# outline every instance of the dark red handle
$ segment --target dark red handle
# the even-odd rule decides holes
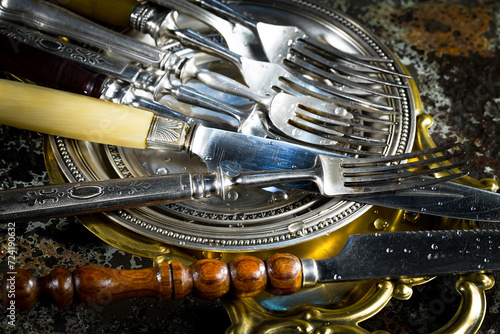
[[[249,256],[243,256],[236,258],[227,264],[215,259],[201,259],[189,267],[177,262],[159,264],[155,267],[135,270],[120,270],[94,266],[86,266],[78,268],[72,273],[65,269],[57,268],[48,275],[37,279],[28,271],[18,269],[15,274],[5,274],[2,284],[1,294],[5,307],[13,306],[22,311],[30,310],[41,299],[51,301],[59,307],[66,307],[77,301],[89,306],[104,305],[116,300],[138,297],[155,297],[161,300],[180,299],[194,292],[198,297],[211,299],[218,298],[230,292],[237,297],[254,297],[266,290],[273,294],[283,295],[297,292],[302,286],[302,270],[301,261],[295,256],[288,254],[275,254],[265,261]]]
[[[103,74],[95,74],[82,67],[63,58],[45,51],[26,44],[16,39],[0,33],[0,68],[15,75],[32,81],[37,84],[47,87],[89,96],[99,98],[109,77]]]

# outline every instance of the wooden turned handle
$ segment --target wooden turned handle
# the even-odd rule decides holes
[[[258,258],[247,256],[237,257],[228,264],[215,259],[201,259],[189,267],[178,262],[162,263],[150,268],[134,270],[120,270],[94,266],[81,266],[72,273],[65,269],[57,268],[48,275],[37,279],[28,271],[19,269],[14,273],[7,273],[3,278],[0,294],[6,308],[14,307],[21,311],[30,310],[40,300],[50,301],[61,308],[71,305],[74,301],[82,303],[87,306],[101,306],[117,300],[138,297],[154,297],[160,300],[180,299],[192,293],[202,298],[213,299],[221,297],[230,291],[235,297],[255,297],[267,289],[271,293],[280,295],[291,294],[301,289],[302,283],[302,272],[300,259],[289,254],[276,254],[264,262]]]
[[[130,17],[135,7],[140,4],[138,0],[108,0],[104,1],[100,0],[67,0],[65,1],[58,1],[57,4],[83,16],[87,18],[121,27],[129,28]]]
[[[13,74],[32,81],[37,84],[47,87],[66,91],[78,94],[86,95],[97,98],[101,97],[102,92],[109,77],[104,74],[95,74],[63,58],[24,43],[16,39],[0,34],[0,68]]]

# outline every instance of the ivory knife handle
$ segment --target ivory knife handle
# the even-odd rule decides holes
[[[108,0],[104,1],[100,0],[70,0],[66,1],[61,1],[57,3],[58,5],[66,8],[87,18],[114,25],[129,28],[130,17],[135,7],[141,3],[136,0]]]
[[[30,310],[41,299],[52,302],[61,308],[69,306],[75,302],[80,302],[87,306],[101,306],[117,300],[139,297],[155,297],[161,300],[180,299],[192,293],[202,298],[213,299],[221,297],[229,292],[238,297],[255,297],[267,289],[272,294],[283,295],[295,293],[302,288],[302,261],[290,254],[275,254],[265,261],[249,256],[239,256],[227,264],[215,259],[201,259],[189,267],[178,262],[160,263],[151,268],[131,270],[120,270],[94,266],[79,267],[72,273],[62,268],[57,268],[48,275],[37,279],[29,271],[18,269],[14,272],[5,274],[0,293],[4,304],[8,309],[12,305],[22,311]]]
[[[89,97],[27,84],[6,80],[0,80],[0,124],[48,134],[105,144],[137,148],[146,148],[146,141],[154,115],[150,112],[144,110],[117,104]]]

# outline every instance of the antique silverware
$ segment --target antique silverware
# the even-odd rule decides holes
[[[255,21],[235,11],[231,8],[217,1],[197,1],[203,6],[207,7],[221,17],[229,19],[230,23],[188,2],[182,1],[160,1],[162,5],[178,10],[184,14],[197,13],[193,18],[204,22],[216,28],[221,34],[232,51],[247,57],[261,60],[252,49],[256,44],[259,49],[263,48],[268,56],[266,60],[280,64],[286,61],[296,61],[297,57],[289,57],[293,54],[303,56],[327,66],[332,72],[321,71],[322,76],[326,76],[333,81],[348,86],[342,88],[347,91],[349,86],[358,83],[375,83],[381,85],[404,88],[406,85],[383,79],[375,74],[382,73],[410,78],[406,75],[387,68],[373,65],[373,63],[391,63],[391,60],[378,57],[369,57],[345,53],[328,44],[313,41],[302,31],[296,27],[280,26]],[[122,9],[119,14],[109,15],[104,7],[91,2],[77,2],[72,1],[59,4],[78,13],[90,16],[100,21],[109,23],[129,26],[152,36],[158,45],[163,45],[170,39],[171,19],[167,11],[146,2],[135,4],[124,1],[120,3]],[[368,86],[358,85],[358,89],[371,91]],[[315,53],[311,49],[315,44],[321,51]],[[324,58],[329,55],[333,56],[335,60]],[[315,72],[320,69],[315,67]],[[347,77],[335,73],[341,73]],[[191,21],[190,27],[194,26]]]
[[[190,29],[180,29],[175,26],[175,22],[172,18],[171,29],[171,36],[179,41],[183,45],[189,48],[198,49],[222,58],[232,63],[240,70],[243,77],[250,89],[266,94],[272,94],[277,89],[288,90],[294,86],[298,86],[307,91],[319,89],[330,95],[332,100],[335,101],[335,96],[338,92],[341,97],[351,101],[351,104],[360,105],[370,108],[375,108],[380,111],[392,111],[394,108],[388,104],[383,104],[368,100],[338,89],[326,88],[322,85],[318,85],[316,81],[310,80],[301,75],[299,76],[289,71],[283,66],[278,64],[255,60],[247,57],[242,56],[196,33]],[[377,91],[364,89],[364,91],[377,95],[381,94],[385,97],[398,99],[398,96]],[[349,80],[350,86],[357,85],[355,82]],[[172,17],[174,13],[170,13],[168,17]]]
[[[3,301],[6,308],[13,304],[23,311],[31,309],[41,297],[61,307],[72,305],[74,295],[79,297],[80,301],[89,306],[104,305],[116,300],[135,297],[155,297],[160,300],[181,299],[192,293],[202,298],[212,299],[219,298],[228,293],[240,298],[255,297],[266,291],[276,295],[290,295],[304,288],[310,288],[319,284],[346,281],[376,279],[423,277],[472,273],[490,273],[500,270],[500,232],[484,230],[470,231],[434,231],[420,232],[396,232],[350,235],[341,253],[324,260],[300,259],[290,253],[277,253],[264,260],[250,256],[239,256],[227,264],[217,259],[200,259],[188,267],[178,261],[160,263],[150,268],[130,270],[119,270],[90,265],[77,268],[73,273],[64,268],[57,268],[47,276],[37,279],[27,270],[17,270],[4,276],[2,295],[10,296]]]
[[[195,59],[182,59],[171,53],[164,66],[167,72],[160,75],[103,55],[72,45],[38,32],[33,32],[28,29],[12,24],[3,24],[0,28],[2,34],[15,38],[19,38],[32,45],[81,63],[94,70],[99,70],[123,80],[130,82],[136,87],[151,92],[156,99],[167,93],[171,94],[180,101],[217,111],[236,118],[239,123],[239,130],[249,134],[274,137],[267,129],[258,113],[254,111],[243,111],[221,102],[193,89],[183,85],[174,86],[168,78],[172,72],[185,84],[193,78],[197,79],[209,87],[223,92],[248,98],[256,102],[265,108],[273,124],[284,134],[290,137],[313,143],[326,143],[330,145],[335,145],[335,140],[348,143],[374,145],[386,145],[368,137],[357,136],[353,137],[349,132],[342,129],[335,129],[330,126],[350,127],[356,124],[345,122],[353,117],[345,108],[324,102],[309,96],[294,96],[284,93],[274,93],[271,97],[259,94],[232,79],[214,72],[203,71],[196,66]],[[322,132],[335,136],[327,141],[322,137],[304,132],[306,128],[312,127],[321,128]],[[328,118],[329,128],[324,128],[320,125],[322,114],[333,116]],[[162,109],[160,105],[153,103],[142,103],[158,110]],[[133,95],[133,103],[145,102],[143,98]],[[177,117],[187,121],[185,117],[177,113]],[[134,91],[128,90],[127,95],[132,96]],[[316,120],[317,124],[308,124],[312,121]],[[310,117],[296,117],[297,114]],[[33,35],[37,38],[26,38]]]
[[[306,44],[320,52],[323,56],[328,55],[341,60],[392,75],[409,78],[410,76],[381,67],[373,65],[372,63],[390,63],[392,60],[375,57],[357,55],[345,53],[331,45],[313,40],[303,31],[295,26],[276,25],[254,20],[215,0],[202,0],[197,2],[215,12],[215,15],[185,0],[151,0],[151,2],[192,16],[214,28],[221,34],[231,50],[241,54],[238,50],[248,50],[250,44],[258,44],[264,52],[268,61],[272,63],[281,64],[287,57],[291,48],[297,43]],[[137,22],[134,26],[149,29],[149,33],[161,44],[165,38],[162,24],[168,25],[165,21],[165,13],[161,14],[155,13],[153,8],[148,8],[146,3],[136,8],[133,15],[132,22]],[[243,33],[240,26],[247,28],[251,33]],[[140,23],[143,19],[147,20],[148,24]],[[392,85],[388,81],[387,85]]]
[[[152,65],[164,70],[171,53],[107,29],[81,17],[65,9],[47,2],[36,0],[21,0],[17,1],[3,0],[0,4],[0,17],[12,21],[26,24],[54,34],[61,34],[104,50],[113,52],[138,62]],[[273,83],[279,87],[284,85],[276,79],[282,76],[293,86],[298,86],[304,89],[314,91],[318,89],[315,87],[316,81],[312,82],[300,79],[290,74],[280,65],[257,61],[244,57],[240,58],[236,53],[230,52],[217,44],[207,40],[191,31],[186,31],[178,29],[173,19],[169,19],[171,37],[180,38],[191,46],[201,47],[206,51],[215,52],[233,62],[249,68],[243,71],[250,88],[259,90],[265,93],[273,93],[271,82],[263,81],[262,76],[255,75],[251,70],[267,71],[271,68],[278,72],[264,76],[274,79]],[[352,104],[388,111],[394,110],[392,106],[371,101],[336,89],[334,95],[323,90],[319,94],[334,99],[337,95],[347,100]],[[284,87],[285,91],[291,87]],[[252,80],[249,84],[248,80]]]
[[[250,39],[247,43],[252,44],[252,40],[259,40],[253,43],[260,44],[269,62],[280,64],[286,64],[290,62],[302,69],[330,80],[343,86],[343,89],[352,85],[356,78],[360,79],[358,88],[364,91],[363,84],[376,83],[383,86],[403,88],[407,86],[394,81],[384,80],[378,75],[372,75],[383,73],[403,78],[411,78],[410,76],[373,63],[383,63],[390,64],[392,60],[376,57],[364,56],[343,52],[325,41],[321,42],[312,38],[296,26],[277,25],[256,21],[216,0],[198,0],[197,2],[220,16],[229,20],[235,25],[241,25],[252,31]],[[314,65],[319,63],[323,68]],[[177,2],[184,2],[183,0]]]
[[[231,172],[311,168],[319,154],[345,159],[350,159],[343,155],[311,147],[294,144],[278,140],[272,140],[198,125],[193,127],[183,122],[155,115],[150,112],[61,91],[0,79],[1,108],[0,123],[59,136],[126,147],[143,148],[148,147],[178,151],[184,150],[188,153],[196,155],[203,159],[211,172],[220,167],[224,168],[228,163],[232,165]],[[412,156],[406,155],[397,155],[400,163]],[[423,151],[421,155],[438,154],[438,151]],[[370,163],[385,162],[377,158]],[[410,168],[418,168],[418,165],[408,164]],[[454,167],[446,166],[449,171]]]

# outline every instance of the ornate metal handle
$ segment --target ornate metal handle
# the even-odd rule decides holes
[[[72,273],[65,269],[57,268],[48,275],[37,279],[28,271],[19,269],[14,273],[7,273],[4,277],[0,293],[6,307],[13,305],[20,310],[25,311],[34,307],[39,300],[44,299],[52,302],[61,308],[67,307],[77,300],[88,306],[104,305],[117,300],[139,297],[155,297],[161,300],[180,299],[194,292],[198,297],[210,299],[218,298],[230,292],[237,297],[252,297],[258,295],[267,289],[271,294],[282,295],[295,293],[302,288],[303,274],[301,260],[291,254],[276,254],[264,261],[254,257],[244,256],[236,258],[227,264],[215,259],[201,259],[189,267],[178,262],[160,263],[151,268],[135,270],[120,270],[94,266],[86,266],[78,268]]]
[[[19,22],[35,27],[54,34],[61,35],[83,42],[101,49],[111,51],[143,64],[149,64],[161,68],[165,61],[166,53],[155,47],[98,25],[65,9],[47,2],[43,2],[35,0],[3,0],[0,6],[0,18],[6,19],[10,21]]]
[[[0,222],[18,221],[58,216],[82,214],[116,209],[140,204],[147,205],[163,202],[203,197],[207,197],[218,192],[221,186],[216,185],[217,179],[216,175],[205,175],[199,176],[187,174],[174,174],[166,176],[157,176],[133,179],[119,179],[73,183],[7,190],[0,192]]]
[[[318,167],[305,170],[257,172],[247,172],[228,177],[219,167],[214,173],[198,174],[191,174],[187,173],[135,178],[115,179],[51,185],[0,191],[0,222],[21,221],[60,216],[76,215],[113,210],[135,206],[145,206],[169,202],[218,196],[225,200],[231,195],[230,191],[244,187],[253,187],[292,183],[296,181],[312,181],[318,177]]]

